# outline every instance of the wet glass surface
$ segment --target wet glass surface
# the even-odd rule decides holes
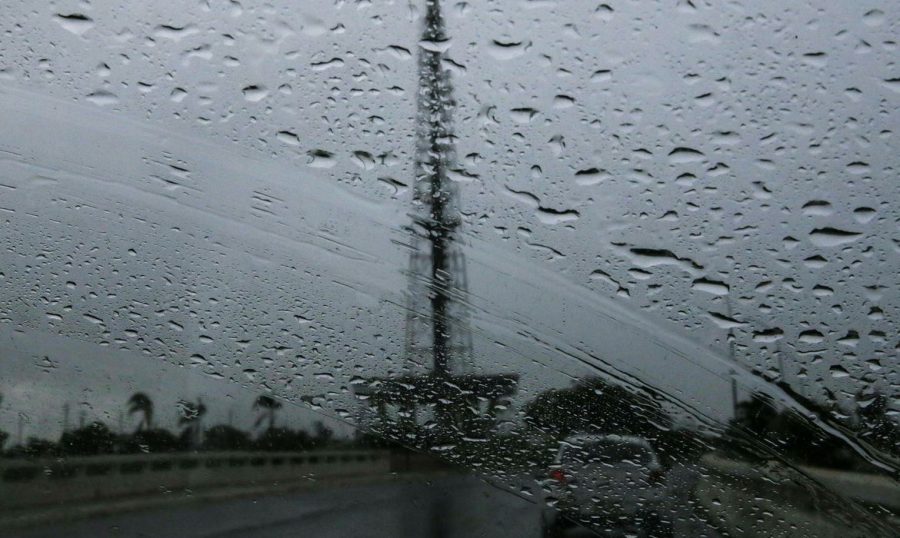
[[[294,536],[896,536],[900,530],[900,437],[898,223],[900,91],[896,58],[900,8],[887,2],[672,2],[515,0],[485,2],[409,1],[61,1],[37,5],[11,1],[0,17],[0,534],[15,536]]]

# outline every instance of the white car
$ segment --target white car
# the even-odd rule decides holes
[[[545,536],[560,536],[577,522],[592,528],[620,529],[645,536],[671,536],[671,524],[667,522],[665,473],[653,448],[647,440],[639,437],[618,435],[584,435],[570,436],[562,441],[545,484],[548,495],[548,508],[542,513],[542,526]]]

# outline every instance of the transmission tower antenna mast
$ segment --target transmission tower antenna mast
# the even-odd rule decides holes
[[[467,298],[468,288],[465,259],[458,233],[461,224],[458,185],[448,177],[455,164],[455,140],[452,118],[455,105],[449,72],[444,67],[445,53],[449,44],[439,0],[425,0],[424,24],[418,49],[418,87],[416,97],[416,141],[411,216],[408,230],[411,250],[409,255],[403,375],[383,378],[372,378],[353,389],[361,396],[365,396],[379,426],[407,440],[420,434],[425,443],[441,444],[468,435],[483,433],[492,427],[495,410],[517,390],[518,376],[514,374],[479,375],[469,371],[473,366],[473,347]],[[418,418],[429,408],[437,428],[422,429]],[[484,401],[489,403],[483,417],[473,417],[471,410],[479,408]],[[397,408],[396,419],[391,418],[391,408]]]
[[[427,0],[423,28],[418,51],[418,69],[419,79],[417,95],[415,171],[411,228],[413,250],[410,256],[408,310],[404,355],[409,366],[422,368],[429,361],[432,375],[447,376],[465,371],[471,362],[472,348],[468,311],[458,299],[467,293],[466,263],[457,236],[459,225],[459,193],[456,184],[448,178],[448,171],[454,166],[455,154],[452,115],[455,105],[449,72],[443,66],[448,39],[438,0]]]

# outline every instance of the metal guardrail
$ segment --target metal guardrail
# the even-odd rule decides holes
[[[0,460],[0,482],[18,483],[36,480],[65,480],[83,477],[98,477],[118,474],[129,475],[158,472],[189,471],[200,468],[210,469],[276,467],[288,468],[301,466],[306,467],[326,465],[374,462],[387,459],[390,453],[377,451],[318,451],[301,453],[291,452],[271,452],[259,453],[237,452],[218,452],[187,454],[160,454],[77,457],[37,460]]]
[[[390,451],[360,450],[318,450],[306,452],[222,452],[95,456],[37,460],[0,460],[0,510],[20,510],[49,505],[85,502],[113,498],[157,494],[170,491],[284,484],[314,478],[387,474],[393,469]]]

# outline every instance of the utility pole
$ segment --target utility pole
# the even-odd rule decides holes
[[[776,355],[778,363],[779,376],[781,384],[787,382],[785,375],[783,356],[781,348],[780,342],[776,344]]]
[[[737,418],[738,408],[738,390],[735,370],[731,368],[730,372],[732,397],[733,415]],[[730,364],[734,364],[736,356],[733,329],[729,329],[727,333],[727,338]],[[732,320],[732,311],[730,297],[726,297],[726,309],[728,318]]]
[[[736,417],[737,415],[738,401],[738,390],[736,378],[736,372],[732,368],[729,373],[731,380],[731,395],[733,411],[733,415]]]
[[[64,434],[69,431],[70,407],[69,403],[67,402],[63,404],[63,421],[62,430]]]

